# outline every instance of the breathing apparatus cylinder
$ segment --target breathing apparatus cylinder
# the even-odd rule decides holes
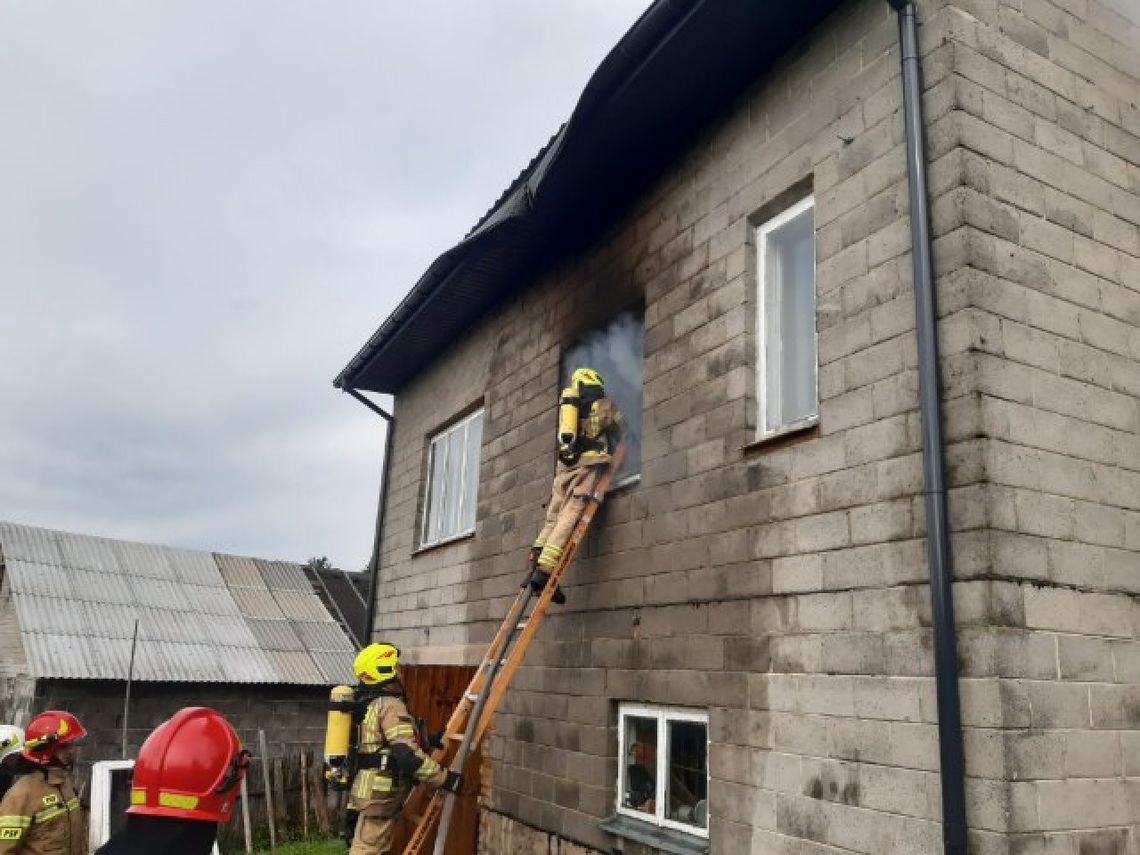
[[[341,685],[331,689],[328,709],[325,744],[325,778],[334,789],[346,789],[350,784],[349,756],[351,749],[351,736],[355,703],[355,693],[352,687]]]
[[[559,409],[558,440],[560,454],[572,451],[578,433],[580,404],[581,400],[579,390],[575,384],[562,390]]]

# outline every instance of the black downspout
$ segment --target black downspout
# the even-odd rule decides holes
[[[380,565],[380,557],[386,510],[395,422],[394,416],[373,403],[354,389],[346,386],[343,390],[386,421],[386,435],[382,476],[373,549],[369,564],[369,589],[363,640],[365,644],[371,643],[374,629],[377,600],[377,590]]]
[[[950,547],[944,464],[935,297],[932,270],[931,245],[916,11],[914,0],[888,0],[898,13],[900,39],[906,152],[907,156],[917,343],[928,559],[932,605],[934,657],[939,734],[944,850],[947,855],[967,855],[967,833],[964,784],[965,774],[955,624],[952,596],[953,571]]]

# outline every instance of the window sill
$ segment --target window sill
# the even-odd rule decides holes
[[[422,554],[430,552],[443,547],[449,546],[464,540],[473,539],[476,533],[474,529],[467,532],[461,533],[431,544],[421,546],[414,550],[412,554],[413,558]]]
[[[774,447],[781,447],[815,437],[820,435],[820,419],[816,416],[784,427],[776,431],[766,434],[743,446],[741,451],[746,454]]]
[[[599,828],[604,832],[640,843],[674,855],[706,855],[709,851],[709,840],[676,830],[662,828],[621,815],[616,813],[599,823]]]

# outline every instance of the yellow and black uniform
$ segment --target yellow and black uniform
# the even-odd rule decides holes
[[[403,699],[395,694],[383,694],[369,704],[361,721],[357,752],[358,771],[351,786],[349,808],[360,813],[349,855],[386,855],[391,847],[397,816],[409,792],[414,785],[421,783],[438,788],[448,781],[448,771],[421,750],[417,738],[416,724]]]
[[[86,826],[77,796],[65,768],[54,767],[28,772],[17,779],[0,803],[0,855],[15,853],[22,855],[85,855],[87,851]]]
[[[610,398],[601,397],[583,403],[583,412],[578,425],[578,435],[571,455],[560,455],[557,466],[544,526],[534,542],[532,557],[540,571],[546,572],[556,566],[600,476],[612,458],[612,454],[621,438],[624,420],[620,411]]]

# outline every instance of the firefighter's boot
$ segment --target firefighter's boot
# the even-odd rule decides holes
[[[540,595],[545,588],[549,580],[549,574],[545,569],[540,566],[536,566],[529,576],[528,581],[532,590],[536,595]],[[560,587],[556,585],[552,598],[552,602],[558,605],[562,605],[566,602],[566,598]]]

